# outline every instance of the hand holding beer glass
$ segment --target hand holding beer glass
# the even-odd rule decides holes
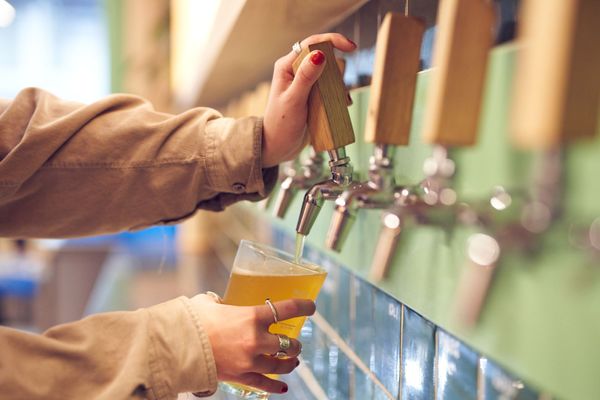
[[[301,348],[300,343],[295,339],[299,334],[306,317],[314,312],[314,302],[326,276],[326,272],[315,265],[295,261],[291,255],[270,247],[247,241],[242,241],[239,246],[223,301],[226,305],[243,306],[255,306],[255,321],[242,331],[235,333],[240,337],[255,338],[244,341],[248,344],[256,343],[254,366],[245,365],[247,371],[257,371],[227,378],[220,375],[220,379],[231,379],[240,383],[224,382],[220,384],[221,389],[245,399],[267,399],[272,388],[281,387],[280,393],[287,391],[287,387],[276,381],[276,374],[290,372],[298,365],[297,357]],[[259,334],[263,339],[255,339]],[[266,336],[261,333],[269,331]],[[275,374],[266,376],[260,374]],[[235,357],[235,353],[228,356]]]

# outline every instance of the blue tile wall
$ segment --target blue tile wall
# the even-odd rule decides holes
[[[474,350],[460,342],[459,340],[439,328],[437,331],[437,348],[436,381],[437,387],[436,400],[477,400],[477,381],[478,355]]]
[[[401,360],[401,380],[400,384],[401,390],[401,399],[422,400],[433,400],[435,395],[434,386],[431,382],[434,382],[435,351],[436,347],[435,338],[436,326],[408,307],[404,307],[403,314],[403,326]]]
[[[374,337],[375,341],[374,348],[374,364],[372,370],[381,382],[392,395],[395,399],[399,396],[400,374],[400,349],[402,305],[394,298],[379,290],[374,290],[374,307],[373,319]],[[388,397],[380,397],[385,400]]]
[[[372,370],[374,369],[375,359],[374,310],[373,305],[375,292],[374,287],[357,276],[353,276],[351,286],[351,338],[350,345],[363,363]],[[364,376],[357,376],[354,382],[354,394],[357,399],[373,399],[374,385],[372,380]]]
[[[328,399],[359,400],[379,399],[426,400],[538,400],[542,398],[536,391],[492,361],[479,355],[476,351],[381,290],[335,262],[320,250],[307,245],[305,249],[304,258],[324,268],[329,273],[317,301],[317,310],[339,336],[385,387],[385,391],[375,384],[372,378],[361,370],[313,320],[308,319],[300,335],[303,346],[302,358]],[[287,381],[291,391],[285,395],[277,397],[283,400],[312,400],[318,398],[312,394],[298,373],[294,373],[281,378]],[[294,250],[294,238],[280,230],[275,229],[272,236],[272,245],[290,252]]]
[[[479,371],[481,378],[482,386],[481,390],[483,394],[482,400],[493,400],[497,399],[506,400],[537,400],[540,396],[531,388],[526,386],[523,381],[516,378],[504,370],[494,362],[482,357],[479,361]]]
[[[322,288],[317,301],[318,310],[323,317],[328,320],[331,325],[336,327],[336,329],[340,335],[345,341],[350,342],[351,338],[351,319],[350,300],[351,296],[350,292],[351,274],[348,270],[337,265],[324,262],[318,263],[323,266],[328,272],[328,276]],[[309,259],[313,262],[316,262],[311,254]]]

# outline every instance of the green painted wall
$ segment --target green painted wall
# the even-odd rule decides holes
[[[120,0],[103,0],[108,28],[109,38],[111,74],[111,92],[115,93],[123,91],[123,81],[125,62],[122,45],[123,35],[123,2]]]
[[[569,240],[569,231],[576,227],[587,228],[600,214],[600,180],[596,174],[600,169],[600,139],[570,146],[567,153],[563,216],[542,239],[542,251],[532,254],[504,248],[501,261],[479,325],[471,331],[463,330],[450,318],[450,309],[464,262],[464,247],[469,231],[459,227],[451,235],[436,227],[412,226],[403,234],[389,279],[380,285],[383,289],[532,384],[561,398],[589,400],[600,398],[600,252],[593,258],[592,254],[574,247]],[[457,163],[457,174],[454,184],[461,198],[470,199],[484,198],[496,184],[510,188],[527,188],[534,155],[513,149],[508,139],[507,126],[511,82],[517,51],[512,45],[498,47],[492,52],[478,143],[475,147],[453,151],[452,155]],[[422,164],[432,149],[421,141],[426,88],[429,80],[429,70],[419,74],[410,146],[399,150],[396,159],[397,176],[401,182],[415,183],[423,179]],[[367,275],[379,229],[380,211],[361,211],[342,253],[328,252],[331,256],[363,276]],[[350,111],[357,135],[361,136],[369,96],[368,88],[353,92],[354,103]],[[364,177],[372,145],[366,145],[359,136],[356,144],[349,147],[348,151],[359,174]],[[327,204],[307,241],[322,248],[332,212],[332,204]],[[301,200],[300,194],[292,204],[285,220],[272,219],[273,223],[282,225],[293,235]]]

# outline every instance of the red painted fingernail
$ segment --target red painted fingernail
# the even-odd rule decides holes
[[[321,65],[325,60],[325,56],[323,52],[319,51],[318,51],[311,55],[310,59],[311,63],[317,66]]]
[[[356,43],[349,39],[347,39],[349,43],[350,43],[356,48],[357,47]]]
[[[284,393],[286,393],[288,390],[288,386],[286,385],[282,388],[281,392]]]
[[[298,360],[296,360],[296,365],[297,367],[300,363],[300,361]]]

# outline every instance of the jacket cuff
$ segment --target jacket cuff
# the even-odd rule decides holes
[[[268,193],[265,183],[264,172],[272,169],[262,170],[262,154],[263,120],[257,117],[248,117],[238,119],[226,118],[221,118],[213,120],[208,123],[206,131],[205,150],[207,179],[212,190],[219,193],[226,193],[238,195],[253,194],[257,197],[265,197]]]
[[[190,300],[185,297],[181,297],[149,308],[151,329],[150,333],[152,345],[150,360],[150,366],[153,391],[157,399],[170,399],[176,397],[178,393],[194,391],[207,396],[217,391],[217,372],[210,342],[201,324],[198,316],[191,306]]]

